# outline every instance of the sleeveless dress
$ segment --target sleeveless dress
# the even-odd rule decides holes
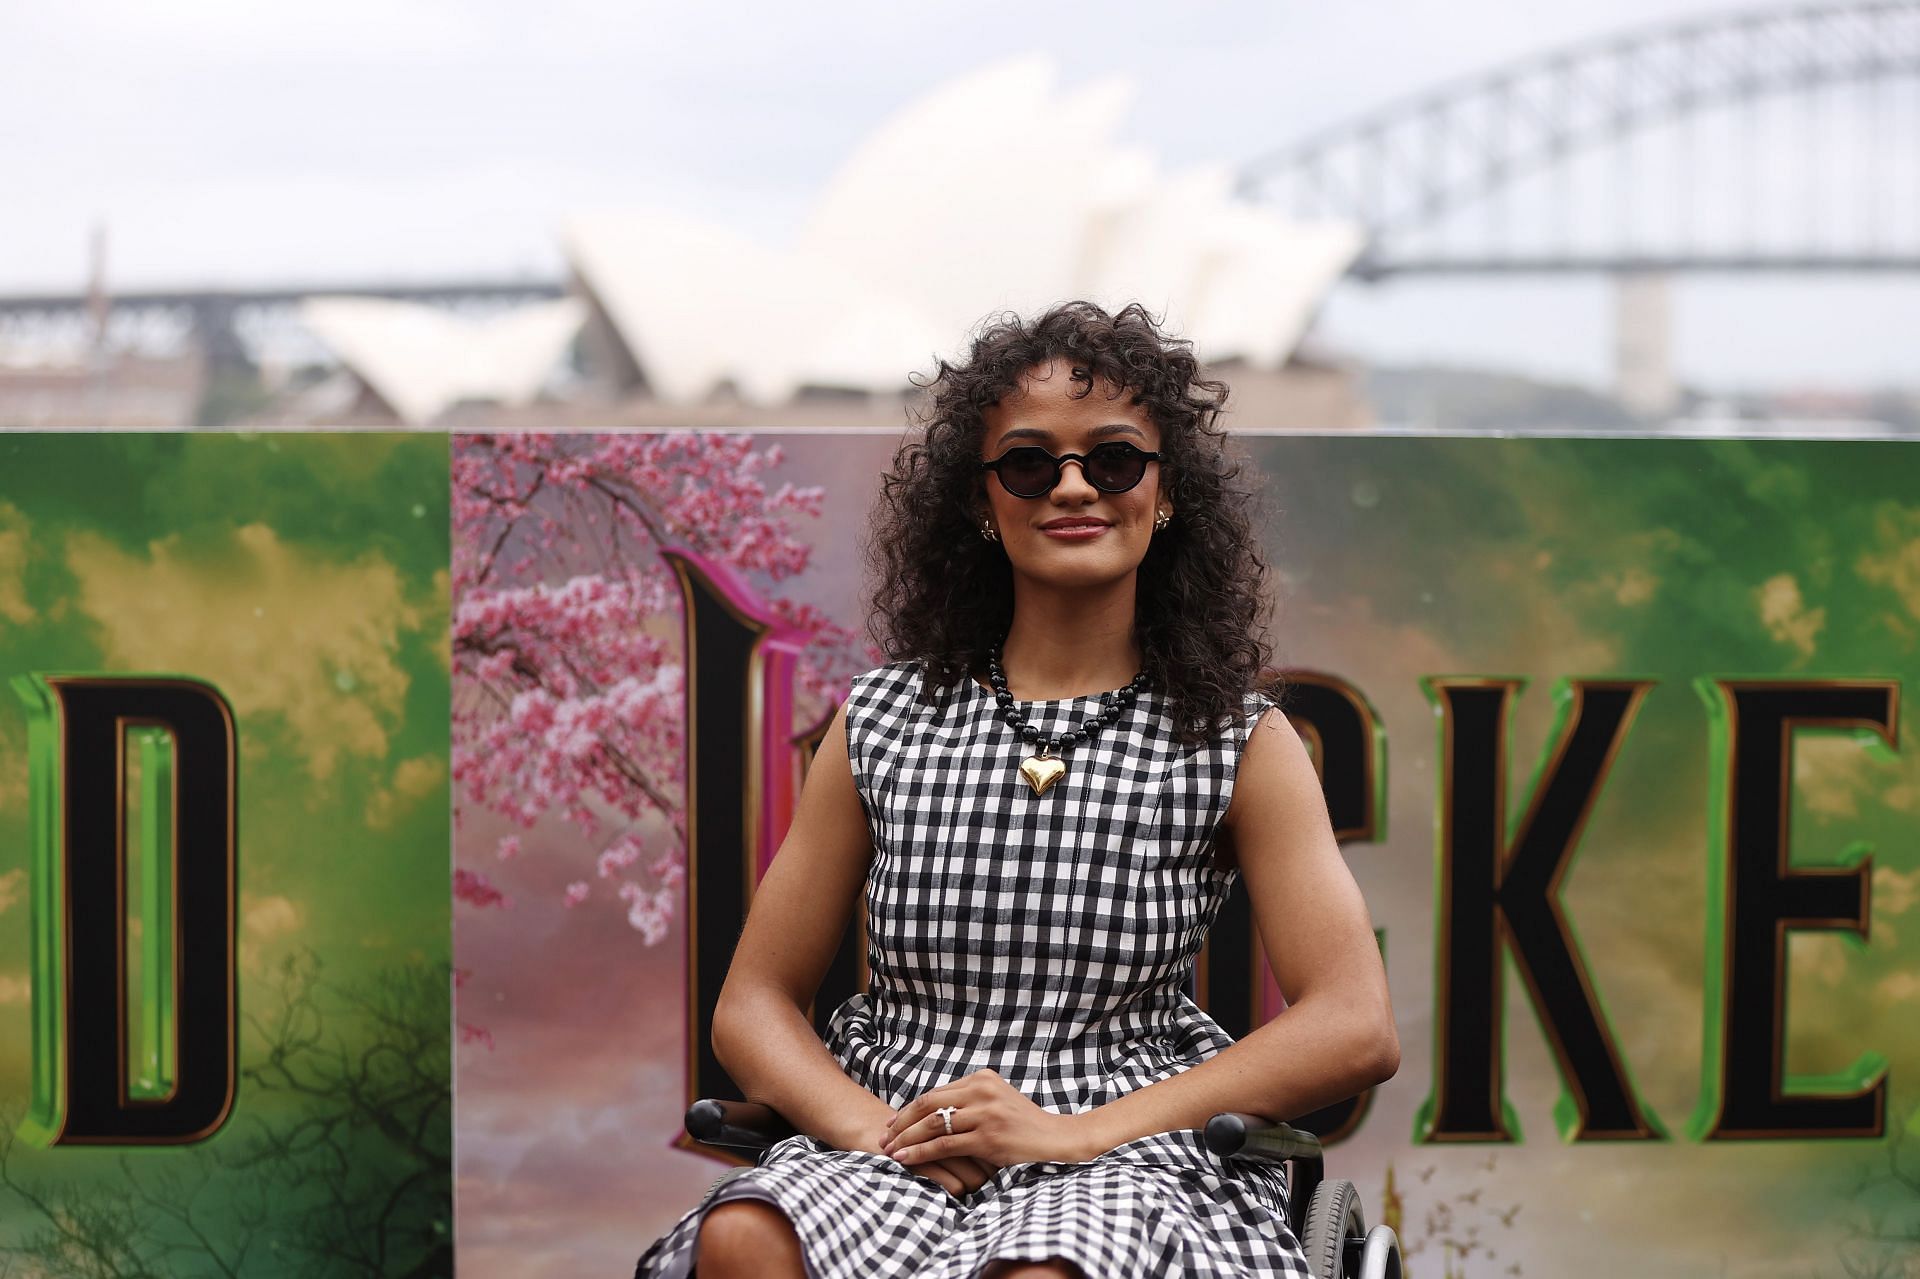
[[[867,883],[869,990],[849,997],[830,1018],[824,1042],[853,1080],[896,1109],[930,1089],[988,1066],[1046,1110],[1079,1113],[1187,1069],[1234,1042],[1185,992],[1204,937],[1238,872],[1214,868],[1214,832],[1229,803],[1241,748],[1271,698],[1248,692],[1240,719],[1200,748],[1180,745],[1154,689],[1065,755],[1066,774],[1041,796],[1016,771],[1032,750],[1000,717],[994,692],[970,678],[921,702],[919,665],[901,660],[855,676],[845,712],[848,752],[874,848]],[[1195,1128],[1136,1138],[1083,1163],[1035,1162],[1008,1165],[961,1199],[880,1154],[840,1150],[806,1134],[773,1143],[753,1168],[731,1170],[640,1258],[635,1279],[682,1279],[691,1273],[699,1224],[715,1204],[752,1197],[783,1209],[801,1239],[808,1279],[896,1276],[971,1279],[993,1259],[1068,1259],[1093,1279],[1311,1275],[1288,1221],[1285,1166],[1251,1156],[1216,1157]],[[1046,737],[1065,732],[1099,711],[1102,694],[1015,704]]]

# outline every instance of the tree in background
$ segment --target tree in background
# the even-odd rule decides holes
[[[244,1018],[249,1038],[242,1060],[243,1133],[214,1146],[120,1155],[111,1194],[98,1186],[28,1177],[13,1167],[14,1116],[0,1116],[0,1222],[33,1223],[15,1243],[0,1236],[0,1268],[24,1263],[24,1274],[65,1279],[170,1279],[183,1274],[232,1278],[287,1275],[450,1279],[453,1272],[451,1221],[451,1062],[447,1040],[448,976],[445,964],[416,963],[338,986],[321,979],[321,963],[309,950],[283,960]]]
[[[243,1015],[264,1049],[242,1065],[241,1077],[253,1096],[298,1104],[289,1119],[258,1119],[249,1147],[228,1163],[234,1171],[274,1187],[275,1250],[287,1269],[298,1273],[422,1279],[453,1275],[451,1049],[448,1041],[449,975],[446,965],[417,962],[339,985],[321,980],[322,960],[309,949],[283,959],[274,985]]]
[[[558,816],[580,831],[581,839],[541,853],[573,860],[580,869],[564,893],[569,908],[595,897],[618,903],[649,946],[664,938],[685,878],[684,684],[679,589],[659,549],[681,547],[729,565],[757,584],[781,618],[813,635],[799,665],[799,697],[825,707],[861,663],[855,633],[778,591],[808,567],[810,547],[794,536],[795,520],[818,515],[825,491],[783,483],[770,491],[765,474],[783,461],[778,445],[757,448],[749,436],[686,432],[595,435],[455,435],[452,448],[454,698],[451,754],[458,826],[462,802],[477,804],[526,830],[546,815]],[[474,908],[503,907],[509,900],[480,867],[455,869],[454,897]],[[499,859],[521,855],[521,835],[499,841]],[[491,1042],[485,1029],[463,1022],[461,1039]]]
[[[1838,1257],[1846,1279],[1906,1279],[1920,1273],[1920,1143],[1920,1103],[1906,1107],[1903,1116],[1892,1121],[1884,1152],[1885,1166],[1861,1172],[1850,1191],[1850,1210],[1844,1225],[1847,1234],[1838,1247]]]

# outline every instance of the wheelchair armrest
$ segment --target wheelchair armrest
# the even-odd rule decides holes
[[[685,1126],[688,1135],[705,1144],[756,1154],[780,1140],[796,1134],[796,1129],[767,1104],[740,1100],[703,1098],[693,1103],[686,1113]]]
[[[1214,1154],[1224,1157],[1239,1153],[1289,1164],[1290,1170],[1288,1181],[1288,1216],[1296,1237],[1304,1238],[1309,1208],[1324,1177],[1323,1145],[1315,1134],[1282,1122],[1240,1112],[1221,1112],[1209,1121],[1204,1131],[1205,1143]]]
[[[1223,1157],[1242,1152],[1277,1160],[1322,1160],[1323,1149],[1316,1135],[1288,1124],[1241,1112],[1224,1112],[1214,1115],[1204,1128],[1206,1146],[1214,1153]]]

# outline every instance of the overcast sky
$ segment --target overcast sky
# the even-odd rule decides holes
[[[1678,0],[1621,0],[1541,6],[1491,0],[1328,4],[959,3],[725,4],[344,0],[302,5],[242,0],[81,0],[0,8],[0,292],[82,286],[89,224],[110,227],[110,279],[117,285],[332,282],[560,273],[557,228],[573,214],[642,204],[711,219],[776,245],[786,241],[833,170],[878,122],[935,84],[1014,53],[1050,53],[1069,88],[1117,72],[1139,87],[1119,140],[1152,150],[1165,168],[1247,161],[1305,133],[1446,80],[1593,36],[1725,6]],[[1920,278],[1715,278],[1676,281],[1673,349],[1682,376],[1705,386],[1919,384]],[[1431,359],[1605,382],[1611,366],[1612,290],[1606,281],[1555,278],[1474,284],[1455,280],[1338,287],[1314,335],[1321,344],[1388,361]]]

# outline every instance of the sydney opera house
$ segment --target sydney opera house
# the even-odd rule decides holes
[[[567,279],[550,297],[480,310],[352,294],[308,293],[294,300],[286,318],[313,355],[294,376],[266,368],[265,390],[239,420],[282,425],[375,424],[442,428],[793,425],[898,429],[913,377],[963,347],[969,330],[991,313],[1083,296],[1114,306],[1137,298],[1163,317],[1234,384],[1235,417],[1265,426],[1357,427],[1371,419],[1348,370],[1299,349],[1320,304],[1363,246],[1357,225],[1295,223],[1235,198],[1227,168],[1171,169],[1114,139],[1133,90],[1118,78],[1064,91],[1046,58],[1009,60],[938,88],[902,109],[857,145],[785,243],[771,244],[661,208],[582,212],[555,229]]]

